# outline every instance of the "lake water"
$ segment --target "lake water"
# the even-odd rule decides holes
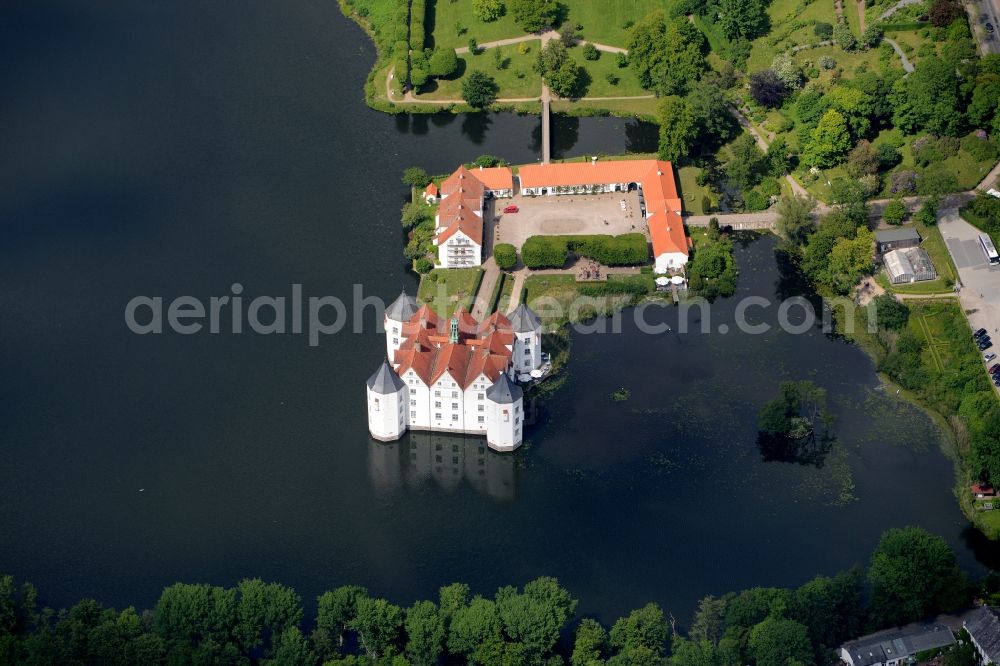
[[[311,348],[302,335],[135,336],[124,326],[123,307],[134,296],[222,296],[238,281],[247,295],[286,295],[297,282],[307,295],[348,295],[356,282],[369,294],[390,298],[416,285],[401,256],[401,169],[417,164],[439,173],[484,152],[525,163],[538,159],[537,118],[500,115],[393,117],[367,110],[360,93],[375,51],[362,32],[342,17],[333,1],[192,2],[84,6],[66,1],[9,3],[0,8],[0,50],[5,62],[0,131],[5,158],[0,164],[0,453],[0,569],[39,584],[47,603],[66,604],[88,595],[112,605],[151,605],[163,586],[179,580],[226,584],[254,575],[293,585],[307,601],[334,585],[356,582],[405,604],[457,579],[484,593],[540,575],[555,575],[582,600],[580,611],[608,618],[653,599],[686,619],[700,596],[757,584],[792,585],[865,559],[884,528],[919,524],[947,538],[971,572],[996,553],[969,529],[952,496],[953,470],[927,417],[877,390],[873,365],[857,348],[821,335],[642,335],[626,315],[619,335],[576,335],[567,385],[539,407],[528,450],[508,458],[479,452],[480,441],[415,434],[387,447],[367,438],[362,384],[385,352],[380,335],[343,333]],[[806,377],[828,388],[837,441],[819,465],[763,461],[755,439],[755,413],[782,380]],[[564,155],[644,149],[656,138],[643,126],[612,118],[557,121],[556,152]],[[780,280],[769,238],[740,248],[741,292],[773,297]],[[732,317],[733,300],[722,300],[712,310],[714,322]],[[629,387],[629,401],[611,402],[610,392]],[[670,322],[676,309],[646,313]]]

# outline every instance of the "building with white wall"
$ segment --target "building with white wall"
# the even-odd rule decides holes
[[[416,308],[416,302],[404,294],[386,309],[386,331],[388,358],[369,379],[367,388],[369,427],[372,437],[381,441],[393,441],[409,429],[483,435],[492,449],[511,452],[523,442],[524,417],[522,392],[515,382],[518,375],[527,374],[542,367],[541,320],[527,306],[521,305],[508,317],[496,312],[480,324],[466,311],[460,308],[449,320],[441,319],[427,304]]]
[[[436,216],[434,244],[438,247],[438,257],[440,268],[474,267],[482,264],[485,201],[487,197],[513,197],[513,173],[508,167],[479,168],[471,170],[461,166],[444,181],[439,188],[425,190],[425,197],[436,193],[440,199],[440,205]]]

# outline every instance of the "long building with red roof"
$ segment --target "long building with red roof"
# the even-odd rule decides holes
[[[404,293],[385,310],[385,326],[388,358],[368,381],[368,403],[369,427],[373,437],[383,440],[396,439],[410,429],[486,435],[489,445],[499,450],[511,450],[520,445],[523,435],[522,393],[514,380],[541,368],[541,322],[535,313],[522,304],[507,317],[499,312],[480,322],[461,307],[448,319],[442,318],[427,305],[421,305]]]
[[[441,183],[439,188],[425,190],[425,197],[432,201],[434,195],[440,195],[440,206],[436,217],[434,243],[438,248],[439,265],[443,268],[470,267],[481,265],[483,241],[483,210],[486,197],[509,197],[514,195],[513,174],[509,167],[476,168],[471,170],[462,166]]]

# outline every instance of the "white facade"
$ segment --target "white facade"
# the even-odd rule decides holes
[[[523,399],[518,390],[517,399],[510,403],[496,402],[492,399],[488,399],[487,436],[487,441],[490,447],[499,451],[513,451],[521,445],[523,438]]]
[[[686,264],[688,259],[687,255],[679,252],[668,252],[655,256],[655,263],[654,272],[658,274],[664,274],[674,270],[678,270]]]
[[[368,386],[367,393],[368,407],[369,429],[373,438],[382,441],[392,441],[398,439],[407,429],[407,416],[405,410],[405,387],[400,387],[395,393],[383,394]]]
[[[459,268],[479,266],[482,262],[482,247],[461,231],[457,231],[438,247],[438,256],[440,267],[445,268]]]
[[[592,194],[597,194],[628,191],[630,184],[635,190],[637,183],[596,183],[570,186],[556,186],[522,187],[521,191],[522,195],[529,196],[544,196]]]
[[[542,363],[541,354],[541,328],[537,330],[528,332],[517,332],[513,356],[514,368],[518,374],[526,374],[541,367]]]

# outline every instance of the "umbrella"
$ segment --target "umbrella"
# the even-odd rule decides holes
[[[674,283],[672,284],[681,285],[685,283],[684,278],[680,276],[673,276],[670,280]]]
[[[661,286],[666,286],[670,284],[670,278],[663,276],[665,277],[659,277],[655,279],[655,284]]]

